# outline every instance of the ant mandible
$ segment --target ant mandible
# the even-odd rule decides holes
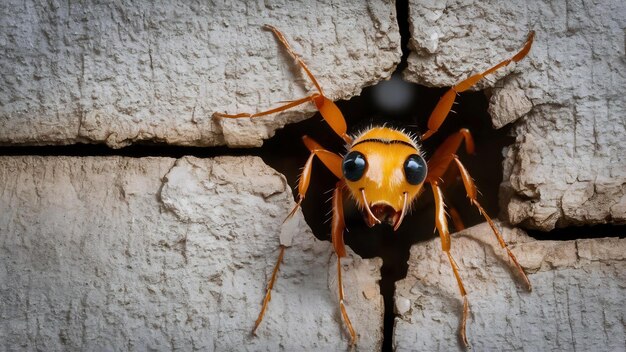
[[[345,226],[343,212],[343,193],[346,188],[363,214],[369,227],[385,222],[398,229],[411,206],[421,193],[424,183],[428,183],[432,189],[435,203],[435,224],[441,238],[442,248],[449,260],[463,300],[463,313],[460,325],[460,336],[464,345],[468,346],[465,327],[469,310],[467,294],[460,276],[458,266],[450,253],[451,241],[441,187],[441,179],[453,161],[460,173],[470,203],[475,206],[489,224],[501,247],[505,249],[530,291],[532,287],[530,281],[493,222],[477,200],[477,190],[471,177],[455,153],[464,141],[466,150],[471,155],[474,151],[474,142],[468,129],[462,129],[448,137],[426,163],[418,139],[402,130],[385,127],[372,127],[355,136],[348,135],[346,122],[339,108],[324,95],[322,88],[303,60],[293,50],[282,33],[273,26],[265,25],[266,29],[271,30],[291,56],[304,71],[316,88],[317,92],[272,109],[251,114],[247,113],[232,114],[214,113],[212,117],[229,118],[251,118],[268,115],[310,102],[314,104],[319,112],[335,133],[347,143],[347,153],[343,157],[325,149],[310,137],[303,136],[303,142],[310,151],[310,155],[305,164],[298,185],[298,201],[286,218],[293,216],[304,200],[310,181],[313,160],[315,156],[338,178],[332,197],[332,224],[331,235],[333,247],[337,257],[339,308],[354,345],[357,335],[345,309],[341,267],[341,258],[346,256],[343,234]],[[531,31],[523,48],[511,58],[503,61],[483,72],[473,75],[449,89],[440,99],[430,116],[427,125],[428,129],[419,140],[424,141],[435,133],[447,117],[458,93],[466,91],[485,76],[512,62],[518,62],[526,56],[531,47],[535,33]],[[285,246],[280,245],[279,255],[269,282],[259,315],[254,326],[253,333],[257,330],[264,316],[279,267],[284,255]]]

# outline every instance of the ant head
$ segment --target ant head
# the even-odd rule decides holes
[[[359,207],[364,213],[368,225],[372,226],[378,223],[387,222],[397,229],[412,202],[421,190],[427,174],[427,165],[416,142],[404,132],[385,127],[378,127],[369,129],[356,138],[343,160],[342,167],[343,176],[346,184]]]

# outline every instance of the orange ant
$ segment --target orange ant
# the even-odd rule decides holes
[[[371,227],[386,221],[397,231],[412,204],[421,193],[424,183],[428,183],[432,189],[436,210],[435,224],[441,238],[442,248],[449,260],[463,299],[463,313],[460,325],[460,336],[465,346],[468,346],[465,327],[469,310],[469,304],[458,266],[450,253],[451,241],[441,187],[441,179],[453,161],[461,176],[470,203],[475,206],[489,224],[500,245],[505,249],[530,291],[532,287],[528,278],[492,221],[477,200],[477,190],[471,177],[455,153],[464,141],[466,150],[470,154],[474,154],[474,142],[468,129],[462,129],[448,137],[426,163],[418,139],[403,131],[387,127],[372,127],[355,136],[348,135],[346,122],[339,108],[323,94],[322,88],[304,62],[292,49],[283,34],[273,26],[265,25],[274,34],[316,87],[317,92],[273,109],[254,113],[227,114],[215,113],[213,117],[230,118],[252,118],[279,112],[309,102],[313,103],[334,132],[347,143],[347,153],[343,157],[325,149],[310,137],[303,136],[303,142],[311,153],[305,164],[298,186],[298,202],[285,219],[292,217],[300,206],[305,197],[310,181],[313,160],[315,156],[339,179],[334,190],[332,200],[332,242],[337,258],[337,267],[340,311],[351,337],[351,345],[356,342],[356,333],[348,316],[344,303],[341,266],[341,258],[346,256],[343,234],[345,226],[343,212],[343,196],[345,188],[364,214],[367,225]],[[512,62],[518,62],[526,56],[533,42],[534,32],[530,32],[524,47],[514,56],[481,73],[473,75],[449,89],[440,99],[429,118],[426,132],[420,136],[422,142],[437,132],[451,110],[457,94],[467,90],[487,75]],[[269,282],[259,315],[255,323],[253,333],[257,330],[264,316],[280,264],[286,247],[281,244],[278,259]]]

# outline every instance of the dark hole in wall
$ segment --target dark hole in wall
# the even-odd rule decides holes
[[[434,209],[431,192],[427,190],[419,197],[413,211],[404,221],[399,230],[395,232],[390,226],[382,225],[368,228],[351,200],[345,199],[344,204],[347,229],[345,239],[348,246],[364,258],[379,257],[383,259],[381,290],[385,300],[385,338],[383,351],[391,350],[392,334],[394,320],[393,301],[395,282],[405,277],[408,267],[409,249],[412,244],[430,239],[437,235],[434,231]],[[476,142],[476,155],[466,155],[464,151],[459,152],[460,158],[474,178],[482,194],[480,201],[490,215],[498,215],[498,190],[502,175],[502,149],[514,140],[508,136],[508,129],[493,130],[487,112],[487,100],[482,92],[472,92],[461,95],[455,108],[458,114],[452,114],[441,128],[439,133],[425,142],[423,147],[429,157],[444,138],[464,127],[469,128]],[[430,113],[445,90],[429,88],[413,84],[393,81],[365,89],[360,96],[337,103],[347,120],[350,132],[355,132],[366,126],[385,123],[404,128],[413,133],[423,130]],[[300,139],[303,134],[309,135],[327,149],[341,154],[345,153],[345,146],[319,115],[305,121],[287,126],[264,144],[259,155],[268,164],[286,176],[290,185],[296,188],[300,169],[310,154]],[[306,220],[318,239],[330,240],[330,194],[337,180],[319,161],[314,160],[311,184],[302,208]],[[446,202],[458,209],[467,227],[480,223],[483,219],[467,200],[462,183],[458,182],[445,190]],[[403,86],[410,94],[410,104],[402,109],[389,109],[373,97],[383,90],[396,90],[395,84]]]

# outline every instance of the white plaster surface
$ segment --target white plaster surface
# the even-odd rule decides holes
[[[310,351],[348,350],[349,336],[340,316],[337,294],[336,260],[329,242],[315,240],[299,211],[288,226],[294,231],[292,245],[286,252],[265,318],[255,337],[250,334],[277,256],[282,221],[294,204],[292,194],[284,178],[255,157],[181,158],[67,157],[0,157],[0,351],[121,350]],[[343,262],[347,310],[359,335],[357,350],[374,351],[381,347],[383,303],[378,288],[380,259],[364,260],[351,253]]]
[[[279,102],[303,97],[313,88],[271,33],[261,28],[265,24],[272,24],[282,30],[294,48],[306,61],[331,99],[346,99],[360,93],[362,88],[389,77],[400,59],[400,41],[394,4],[391,0],[343,1],[230,1],[138,2],[126,1],[104,2],[59,2],[10,0],[0,2],[0,47],[3,53],[0,62],[0,144],[68,144],[78,142],[103,143],[116,148],[140,141],[199,146],[258,146],[286,123],[299,121],[312,115],[315,109],[311,104],[274,116],[253,120],[217,121],[210,118],[214,112],[249,112],[276,106]]]
[[[507,220],[513,224],[544,230],[573,225],[605,223],[626,223],[626,148],[622,145],[626,134],[626,65],[625,56],[626,2],[618,0],[602,1],[579,1],[537,0],[521,2],[481,1],[422,1],[410,0],[411,52],[405,78],[431,86],[450,86],[474,73],[480,72],[517,52],[530,30],[536,31],[535,42],[529,55],[522,61],[498,72],[478,85],[481,90],[490,86],[490,110],[495,128],[518,120],[513,129],[516,140],[505,152],[504,177],[501,198]]]
[[[505,252],[491,233],[488,224],[484,223],[453,235],[451,252],[458,264],[461,276],[468,293],[470,308],[467,331],[469,341],[474,351],[626,351],[626,240],[615,238],[583,239],[568,241],[537,241],[530,238],[521,230],[499,226],[514,253],[526,271],[533,286],[533,292],[528,292]],[[397,351],[463,351],[458,334],[462,311],[462,300],[447,257],[441,249],[439,238],[412,246],[407,278],[396,284],[396,317],[393,344]]]

